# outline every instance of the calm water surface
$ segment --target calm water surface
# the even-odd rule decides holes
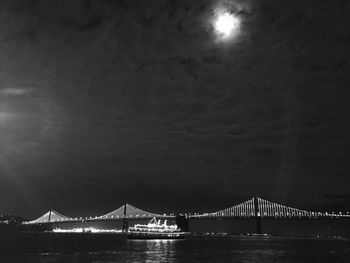
[[[56,254],[33,254],[2,256],[0,258],[0,263],[13,262],[23,262],[27,263],[36,262],[44,263],[59,262],[89,262],[94,263],[117,262],[224,262],[257,262],[261,263],[266,262],[284,262],[288,263],[301,262],[319,263],[320,262],[350,262],[350,240],[337,239],[300,238],[252,237],[202,237],[183,240],[172,240],[126,241],[124,245],[116,247],[114,251],[110,251],[94,253]]]

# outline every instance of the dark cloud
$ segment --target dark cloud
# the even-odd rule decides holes
[[[349,8],[347,1],[283,1],[196,1],[3,1],[0,7],[1,86],[0,95],[0,181],[1,188],[0,209],[34,215],[53,206],[64,211],[103,212],[126,201],[151,208],[162,207],[166,210],[185,210],[196,206],[200,209],[218,209],[256,195],[303,208],[318,208],[331,205],[324,197],[334,194],[346,195],[349,189],[348,166],[349,145],[348,104],[349,63],[348,50],[350,24],[346,15]],[[240,31],[236,38],[226,43],[217,42],[211,23],[216,9],[224,6],[241,18]],[[333,205],[341,203],[332,198]]]

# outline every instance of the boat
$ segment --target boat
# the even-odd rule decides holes
[[[128,238],[131,239],[184,239],[190,233],[181,231],[182,230],[175,225],[167,225],[167,220],[164,220],[163,224],[161,224],[161,220],[157,220],[155,217],[146,225],[140,224],[136,224],[132,227],[128,227]]]

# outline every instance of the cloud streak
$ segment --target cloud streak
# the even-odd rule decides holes
[[[33,88],[23,88],[25,87],[20,88],[14,87],[9,87],[11,88],[6,88],[2,90],[0,90],[0,94],[4,96],[21,96],[29,94],[34,92],[36,90]]]

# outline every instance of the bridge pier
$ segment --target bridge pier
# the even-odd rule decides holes
[[[128,223],[128,219],[127,218],[123,218],[122,225],[122,230],[123,232],[127,232],[129,224]]]
[[[262,234],[262,226],[261,217],[256,217],[256,233],[258,234]]]
[[[177,215],[175,219],[175,222],[177,226],[182,230],[180,231],[189,232],[189,219],[185,216],[181,215]]]

